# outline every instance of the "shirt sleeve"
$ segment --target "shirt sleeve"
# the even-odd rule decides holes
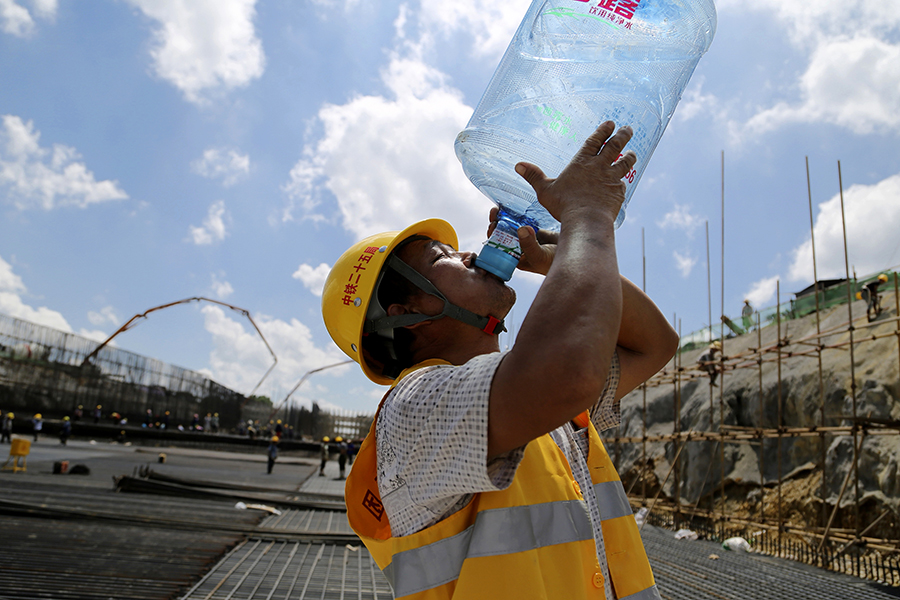
[[[589,412],[592,421],[598,432],[618,426],[621,420],[620,401],[616,399],[616,393],[620,377],[620,365],[618,353],[614,352],[610,366],[605,387],[597,401]]]
[[[443,366],[427,367],[414,372],[400,382],[382,406],[376,426],[376,446],[378,454],[378,478],[379,488],[394,535],[408,535],[440,520],[463,506],[474,493],[503,489],[509,486],[524,452],[524,446],[487,461],[488,408],[491,383],[504,354],[493,353],[479,356],[460,366]]]

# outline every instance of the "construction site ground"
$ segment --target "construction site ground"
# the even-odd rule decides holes
[[[191,448],[126,446],[106,441],[71,440],[66,447],[47,437],[32,446],[25,472],[0,471],[0,600],[43,599],[290,599],[392,598],[387,581],[350,529],[340,503],[344,482],[338,478],[338,462],[329,461],[325,476],[318,476],[318,460],[309,456],[281,456],[269,476],[264,453],[228,452]],[[663,599],[703,600],[819,600],[823,597],[874,600],[900,597],[899,589],[789,561],[751,553],[728,551],[710,540],[675,540],[673,532],[646,524],[641,532]],[[145,482],[151,493],[114,492],[114,477]],[[89,468],[90,474],[53,474],[54,463],[63,460]],[[238,502],[263,508],[236,509]],[[0,446],[3,461],[10,446]]]

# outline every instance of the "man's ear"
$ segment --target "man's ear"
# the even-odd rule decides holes
[[[413,306],[408,306],[397,303],[389,305],[386,312],[390,316],[395,316],[407,314],[421,314],[421,311]],[[430,320],[422,320],[424,321],[405,326],[404,329],[412,330],[424,326],[429,325],[433,322]]]

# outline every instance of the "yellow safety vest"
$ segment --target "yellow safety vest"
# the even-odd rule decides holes
[[[605,599],[602,573],[598,564],[589,512],[565,456],[548,433],[529,442],[511,485],[506,490],[478,493],[463,509],[428,528],[408,536],[393,537],[381,500],[377,483],[375,424],[378,414],[361,446],[344,490],[349,521],[391,584],[396,598],[435,599]],[[620,600],[660,600],[652,573],[627,497],[614,467],[594,427],[590,423],[588,464],[594,489],[600,505],[605,549],[613,587]]]

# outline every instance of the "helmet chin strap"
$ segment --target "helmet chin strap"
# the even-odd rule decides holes
[[[502,319],[498,319],[492,316],[481,316],[449,302],[445,296],[435,287],[433,283],[399,258],[394,254],[390,254],[384,266],[393,269],[425,293],[436,297],[443,301],[443,308],[440,314],[432,316],[416,313],[407,313],[402,315],[386,316],[365,321],[364,330],[365,334],[407,326],[429,320],[435,320],[447,317],[473,326],[491,335],[497,335],[506,330]]]

